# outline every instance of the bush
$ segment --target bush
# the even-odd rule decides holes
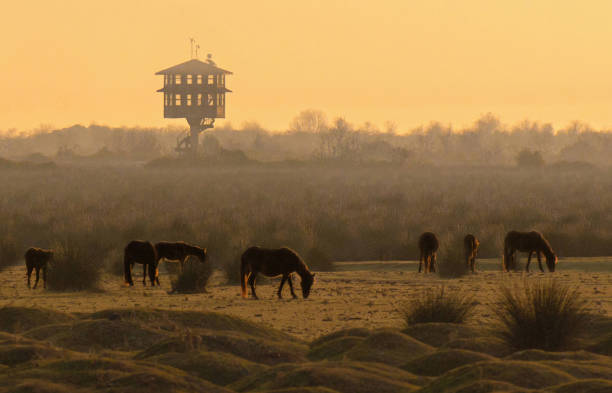
[[[469,269],[465,262],[463,239],[459,234],[453,237],[445,244],[443,242],[440,252],[438,252],[438,256],[437,271],[439,276],[443,278],[457,278],[465,275],[469,273]]]
[[[542,167],[544,164],[544,160],[541,152],[536,150],[534,151],[527,149],[525,149],[520,151],[516,157],[516,162],[519,167]]]
[[[317,271],[333,271],[334,267],[333,263],[330,257],[326,253],[319,249],[315,247],[310,250],[307,255],[305,263],[309,266],[310,270]]]
[[[16,242],[10,238],[3,238],[0,242],[0,271],[7,267],[12,265],[16,262],[18,258],[18,254]]]
[[[500,325],[500,336],[511,346],[518,349],[529,349],[558,350],[568,347],[571,343],[584,329],[587,317],[585,310],[585,302],[580,295],[577,287],[572,288],[555,280],[546,280],[514,287],[505,286],[500,289],[500,301],[491,308],[496,316]]]
[[[210,263],[202,263],[198,261],[193,262],[193,258],[190,258],[185,264],[183,269],[177,277],[177,279],[172,281],[172,293],[202,293],[206,292],[206,286],[212,274]]]
[[[422,296],[411,301],[400,311],[407,325],[411,325],[419,323],[437,322],[454,323],[463,323],[471,312],[474,306],[472,297],[460,291],[456,292],[450,292],[446,291],[444,285],[436,289],[428,289]]]
[[[89,247],[68,243],[58,245],[54,249],[54,257],[49,263],[47,269],[47,288],[59,291],[75,291],[99,289],[100,273],[103,266],[104,255],[100,255],[94,247]]]

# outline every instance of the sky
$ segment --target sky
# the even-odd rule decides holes
[[[278,0],[210,1],[198,0],[148,1],[126,0],[48,1],[6,0],[0,18],[0,131],[9,129],[30,130],[46,124],[55,127],[94,123],[115,126],[187,126],[184,120],[163,119],[162,94],[155,92],[164,82],[155,72],[190,59],[190,36],[201,45],[201,60],[210,52],[218,65],[235,73],[227,78],[227,86],[233,91],[227,99],[226,120],[237,128],[246,122],[256,122],[267,129],[284,130],[299,112],[310,108],[324,111],[330,119],[339,116],[359,125],[367,121],[379,126],[390,120],[402,131],[435,121],[462,128],[484,114],[492,112],[508,124],[526,120],[549,122],[559,128],[577,119],[598,128],[612,128],[612,5],[612,1],[486,0],[375,0]]]

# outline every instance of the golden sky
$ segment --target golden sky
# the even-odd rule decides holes
[[[228,98],[227,120],[237,127],[247,121],[256,121],[265,127],[282,131],[299,111],[310,108],[323,110],[329,117],[342,116],[357,124],[369,121],[380,126],[391,120],[403,131],[435,120],[461,127],[490,111],[509,124],[526,119],[550,122],[561,127],[573,120],[583,120],[596,127],[612,127],[612,0],[567,1],[563,0],[377,0],[301,0],[218,1],[190,0],[106,0],[5,1],[0,18],[0,130],[15,128],[25,131],[47,123],[59,128],[77,123],[88,124],[163,126],[173,124],[186,125],[186,121],[162,119],[161,77],[153,73],[189,59],[189,36],[199,41],[203,56],[210,52],[218,65],[235,73],[226,80],[233,92]]]

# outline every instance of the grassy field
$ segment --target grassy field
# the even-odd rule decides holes
[[[612,288],[612,213],[612,180],[606,171],[594,169],[576,171],[414,167],[365,166],[255,165],[186,170],[98,165],[2,170],[4,184],[0,199],[0,392],[142,391],[275,392],[454,392],[489,391],[534,392],[610,391]],[[551,278],[578,289],[593,320],[586,334],[567,352],[517,351],[501,342],[493,316],[501,287],[515,283],[536,283]],[[141,287],[141,269],[137,268],[134,288],[124,287],[122,272],[122,248],[131,239],[183,240],[207,247],[215,272],[204,294],[170,294],[172,278],[162,265],[161,288]],[[251,244],[273,247],[292,246],[318,275],[310,299],[276,299],[277,279],[258,281],[259,301],[241,298],[237,281],[239,254]],[[425,229],[438,233],[441,241],[439,262],[449,262],[457,252],[448,248],[470,231],[482,241],[477,273],[449,279],[416,273],[417,238]],[[509,229],[543,231],[561,258],[556,273],[539,273],[535,262],[532,273],[500,273],[500,259],[504,235]],[[90,277],[92,290],[77,292],[27,289],[22,255],[28,245],[60,249],[59,260],[82,264],[67,281]],[[464,325],[440,323],[407,327],[400,312],[406,303],[440,286],[472,296],[474,309]]]
[[[161,392],[203,391],[210,392],[330,393],[377,392],[609,392],[612,387],[612,274],[560,271],[554,275],[562,284],[578,285],[591,316],[584,334],[562,352],[513,349],[501,339],[493,315],[501,284],[544,281],[552,275],[487,272],[449,280],[402,270],[360,270],[320,273],[309,300],[276,300],[277,279],[257,287],[262,300],[241,299],[237,285],[226,286],[217,276],[206,294],[170,295],[167,275],[161,275],[163,288],[124,287],[117,276],[104,275],[102,291],[73,293],[26,289],[22,268],[10,267],[0,275],[0,392],[148,392],[152,389]],[[433,322],[405,326],[400,310],[408,302],[439,286],[474,297],[475,310],[464,324]]]

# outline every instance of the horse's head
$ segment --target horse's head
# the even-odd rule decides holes
[[[312,274],[308,272],[305,273],[307,274],[303,276],[301,282],[303,297],[305,299],[309,296],[311,288],[314,282],[314,280],[315,274]]]
[[[207,252],[206,248],[200,248],[202,249],[198,250],[198,254],[197,255],[200,260],[202,263],[206,262],[207,258]]]
[[[557,254],[552,253],[549,255],[547,255],[546,259],[546,263],[549,271],[554,273],[556,265],[558,263],[558,259],[556,255]]]

